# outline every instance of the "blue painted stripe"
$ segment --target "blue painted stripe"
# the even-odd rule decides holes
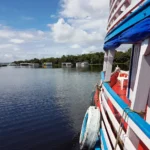
[[[126,109],[126,110],[125,111],[127,114],[128,112],[128,117],[143,131],[148,138],[150,138],[150,125],[142,118],[136,113],[132,112],[130,112],[130,109],[126,103],[114,92],[108,83],[103,83],[104,86],[109,93],[118,104],[123,110]],[[101,72],[101,78],[103,82],[104,80],[104,72]],[[129,108],[127,109],[125,108]]]
[[[101,150],[100,147],[95,147],[95,150]]]
[[[94,149],[95,150],[101,150],[100,147],[100,140],[99,136],[98,136]]]
[[[100,77],[100,78],[103,82],[105,78],[104,72],[101,72]]]
[[[128,29],[118,35],[117,35],[109,41],[104,44],[104,50],[113,50],[120,46],[122,44],[132,44],[136,43],[140,41],[142,41],[149,37],[150,37],[150,17],[147,18],[141,21],[135,25]]]
[[[119,24],[109,33],[107,35],[105,39],[105,42],[109,41],[112,38],[122,32],[135,24],[144,19],[148,17],[149,15],[150,17],[150,0],[147,0],[145,3],[132,13],[125,19]]]
[[[100,129],[100,133],[102,140],[101,142],[103,143],[104,150],[108,150],[108,149],[104,135],[103,131],[104,130]]]
[[[84,118],[82,127],[81,132],[81,140],[82,142],[84,138],[87,125],[88,117],[88,112]]]

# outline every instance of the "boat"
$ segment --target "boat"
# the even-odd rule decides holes
[[[150,150],[150,78],[150,10],[150,0],[110,0],[109,6],[110,6],[106,37],[104,39],[104,55],[103,70],[100,74],[100,80],[93,95],[93,102],[91,102],[95,104],[90,106],[85,114],[82,125],[81,130],[79,143],[80,145],[80,149],[109,150]],[[132,44],[131,57],[130,62],[129,71],[124,71],[118,66],[116,66],[115,71],[112,70],[113,62],[116,50],[120,46],[126,44]]]
[[[45,68],[52,68],[52,64],[53,66],[52,62],[46,62],[42,64],[42,67]]]

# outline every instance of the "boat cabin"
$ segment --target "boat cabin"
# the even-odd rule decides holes
[[[89,65],[90,64],[86,61],[81,63],[81,67],[88,67]]]
[[[42,64],[43,68],[52,68],[52,62],[45,62],[44,64],[43,62],[43,66]]]
[[[39,66],[39,63],[20,63],[20,67],[24,67],[35,68],[39,68],[40,64]]]
[[[72,63],[70,62],[64,62],[61,64],[62,68],[67,67],[68,68],[72,67]]]

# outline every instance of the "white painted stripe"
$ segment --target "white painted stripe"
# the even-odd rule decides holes
[[[128,124],[136,134],[143,142],[150,150],[150,143],[149,145],[150,141],[150,140],[138,126],[128,117],[127,116],[126,122],[128,122]],[[105,88],[103,85],[103,87],[105,92],[109,99],[120,114],[123,114],[123,110],[113,98],[108,92]],[[112,114],[111,110],[110,111]]]
[[[116,4],[117,1],[118,3],[118,0],[115,0],[115,1],[111,7],[109,14],[111,14],[113,9]]]
[[[123,114],[123,110],[119,105],[113,98],[109,93],[105,87],[103,86],[104,91],[109,99],[117,110],[121,115]],[[127,119],[126,118],[126,120],[127,120]]]
[[[123,19],[123,17],[125,17],[127,14],[131,12],[133,8],[137,5],[138,5],[138,3],[142,3],[142,0],[135,1],[131,5],[130,4],[128,8],[126,8],[126,10],[124,12],[120,14],[120,16],[119,17],[117,17],[117,19],[110,25],[110,20],[108,24],[108,32],[118,23]],[[138,6],[137,6],[138,7]],[[110,26],[110,27],[109,27]]]
[[[108,23],[110,23],[111,22],[113,17],[115,17],[116,13],[120,10],[118,9],[122,9],[121,8],[125,2],[127,0],[122,0],[113,13],[112,13],[110,18],[109,19]]]
[[[107,103],[107,102],[103,94],[102,95],[102,103],[105,108],[106,111],[107,109],[108,115],[110,119],[113,124],[114,128],[115,126],[116,131],[118,131],[120,125],[119,124],[111,110]],[[120,136],[120,137],[124,144],[126,150],[136,150],[136,149],[125,133],[123,130]]]
[[[130,127],[140,139],[148,148],[149,150],[150,148],[150,140],[140,129],[130,118],[128,122],[128,123]]]
[[[107,145],[108,149],[108,150],[112,150],[112,148],[108,137],[106,131],[103,121],[102,124],[102,128]]]
[[[115,146],[116,140],[116,139],[113,133],[108,121],[106,115],[104,111],[103,105],[101,104],[102,107],[101,108],[102,115],[106,126],[107,130],[109,134],[109,136],[112,142],[113,146]],[[120,150],[120,148],[117,144],[117,149],[115,150]]]
[[[146,120],[150,125],[150,107],[148,105],[147,108],[147,112],[146,116]]]

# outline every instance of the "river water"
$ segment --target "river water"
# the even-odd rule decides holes
[[[63,69],[64,68],[54,69],[37,69],[25,68],[5,67],[0,69],[0,150],[79,150],[78,139],[81,126],[84,115],[86,110],[90,104],[91,97],[91,93],[94,88],[95,84],[99,82],[100,74],[100,67],[96,68],[82,69],[69,68]]]

